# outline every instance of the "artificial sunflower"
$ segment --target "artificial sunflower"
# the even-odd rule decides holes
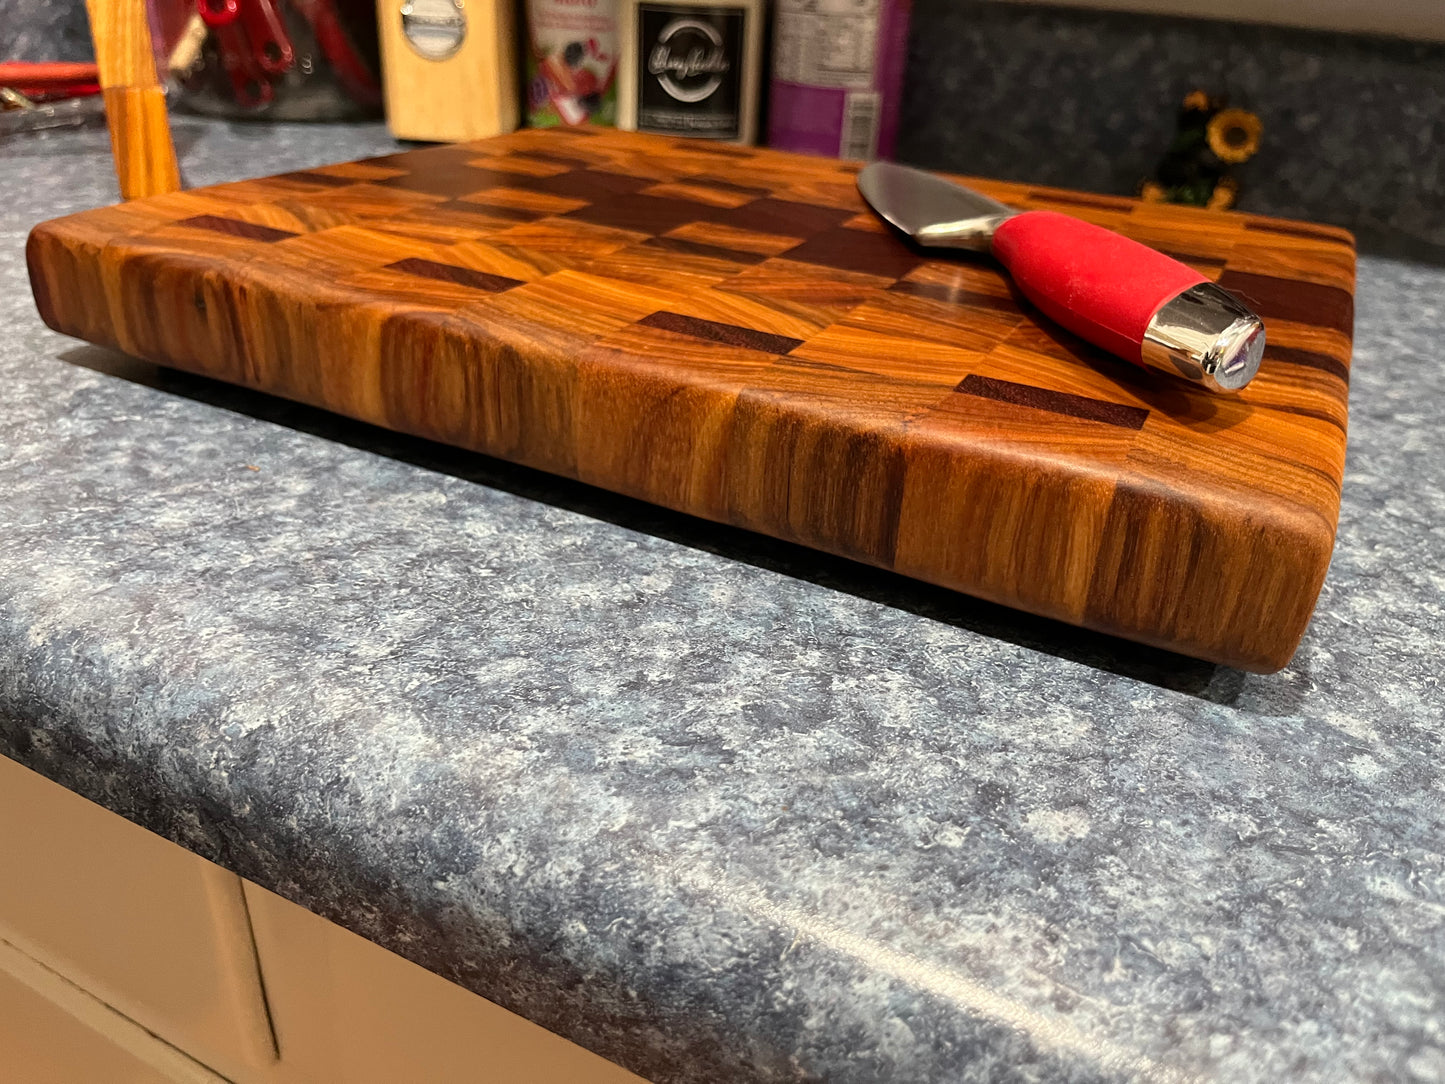
[[[1232,108],[1219,111],[1207,122],[1206,137],[1209,148],[1221,161],[1235,164],[1245,162],[1255,154],[1259,147],[1263,126],[1258,116],[1243,109]]]
[[[1216,181],[1213,191],[1209,195],[1206,205],[1209,209],[1220,210],[1228,210],[1234,206],[1239,190],[1239,184],[1233,177],[1223,176]]]
[[[1206,112],[1215,106],[1209,95],[1203,89],[1195,89],[1184,98],[1183,109],[1187,111]]]
[[[1157,203],[1167,201],[1169,194],[1167,189],[1157,181],[1146,179],[1139,184],[1138,195],[1144,202]]]

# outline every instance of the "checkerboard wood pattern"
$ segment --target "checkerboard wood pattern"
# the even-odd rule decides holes
[[[547,130],[416,151],[137,201],[52,221],[36,228],[27,249],[38,308],[50,327],[159,362],[583,480],[699,516],[760,531],[1047,616],[1251,670],[1271,671],[1291,658],[1313,608],[1333,546],[1344,460],[1354,276],[1353,241],[1338,229],[1002,183],[970,182],[1012,205],[1063,210],[1168,251],[1243,298],[1265,318],[1270,343],[1260,375],[1240,396],[1217,396],[1108,357],[1037,315],[986,258],[917,252],[880,225],[855,192],[856,164],[618,132]]]

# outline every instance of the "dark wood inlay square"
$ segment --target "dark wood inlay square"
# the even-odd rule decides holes
[[[1302,238],[1353,247],[1351,242],[1331,231],[1306,224],[1295,223],[1249,221],[1244,224],[1247,231],[1269,233]]]
[[[725,209],[682,199],[626,193],[569,212],[563,217],[576,219],[598,225],[655,235],[663,234],[692,221],[717,221]]]
[[[448,144],[431,146],[359,160],[359,164],[410,171],[416,171],[420,168],[432,169],[439,166],[460,165],[478,157],[477,151],[464,145]]]
[[[565,173],[542,177],[529,176],[524,183],[513,186],[539,192],[575,199],[585,199],[599,202],[608,197],[631,194],[656,184],[656,180],[594,169],[580,169]]]
[[[836,227],[855,215],[855,211],[771,198],[764,198],[728,211],[716,220],[730,226],[762,233],[790,237],[807,238],[822,231]]]
[[[717,342],[722,344],[774,354],[786,354],[802,344],[803,340],[764,332],[754,329],[663,311],[652,314],[638,321],[640,325]]]
[[[699,175],[685,176],[678,179],[677,183],[703,186],[738,195],[757,197],[764,197],[770,195],[771,189],[743,185],[711,175]]]
[[[1146,409],[1007,381],[970,373],[955,389],[961,393],[1135,430],[1142,428],[1150,412]]]
[[[298,236],[296,232],[284,230],[215,215],[205,214],[178,221],[176,225],[205,229],[251,240],[267,243],[272,243]]]
[[[279,175],[278,179],[324,187],[344,187],[363,182],[356,179],[341,177],[310,171],[297,171]]]
[[[1297,406],[1282,404],[1270,404],[1268,409],[1298,416],[1308,417],[1328,424],[1344,432],[1346,426],[1340,419],[1320,410]],[[1334,479],[1329,477],[1330,482],[1334,485]]]
[[[1329,328],[1350,337],[1353,330],[1353,297],[1347,290],[1332,286],[1226,269],[1218,280],[1218,285],[1234,294],[1261,316]]]
[[[1172,249],[1156,248],[1160,252],[1182,263],[1213,268],[1222,268],[1228,263],[1225,257],[1206,255]]]
[[[556,154],[541,150],[525,149],[516,152],[516,156],[541,161],[574,169],[587,169],[593,164],[587,160]]]
[[[769,258],[762,254],[743,251],[670,237],[653,237],[644,242],[645,245],[685,254],[723,260],[750,266],[764,261]]]
[[[451,283],[492,293],[499,293],[524,284],[520,280],[462,267],[419,258],[408,258],[385,265],[385,269]]]
[[[1349,379],[1349,368],[1345,364],[1326,354],[1298,348],[1267,345],[1262,365],[1267,366],[1273,361],[1312,368],[1331,374],[1348,385]]]
[[[816,234],[801,244],[780,254],[782,258],[820,265],[841,270],[872,274],[890,278],[901,278],[926,261],[892,235],[838,227]]]

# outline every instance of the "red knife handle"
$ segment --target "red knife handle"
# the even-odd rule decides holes
[[[995,231],[991,251],[1010,272],[1022,293],[1049,318],[1090,342],[1126,360],[1143,365],[1142,345],[1151,320],[1162,307],[1189,288],[1208,281],[1197,271],[1153,249],[1107,229],[1064,214],[1048,211],[1028,211],[1006,219]]]

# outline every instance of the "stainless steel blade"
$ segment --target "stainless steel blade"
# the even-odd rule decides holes
[[[987,251],[994,231],[998,225],[1019,212],[997,201],[929,172],[888,162],[875,162],[865,167],[857,176],[857,185],[861,194],[880,216],[924,246]]]

